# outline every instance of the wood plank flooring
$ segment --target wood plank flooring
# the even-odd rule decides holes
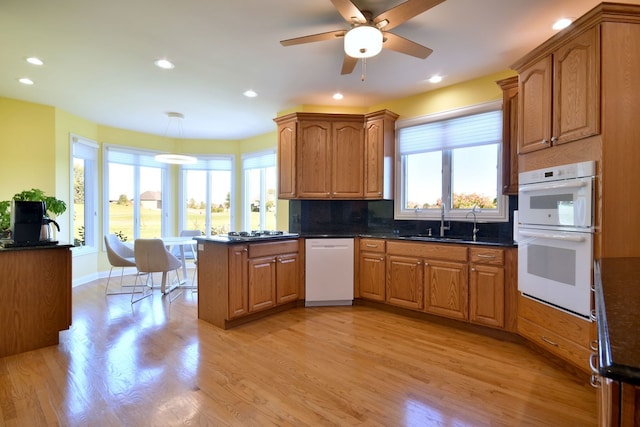
[[[61,333],[59,345],[0,359],[0,426],[167,426],[180,425],[251,426],[596,426],[596,391],[585,382],[567,373],[525,346],[366,307],[296,308],[225,332],[197,319],[197,295],[187,291],[171,304],[159,292],[131,307],[127,295],[104,296],[104,279],[73,289],[73,328]]]

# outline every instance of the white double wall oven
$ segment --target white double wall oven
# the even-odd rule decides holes
[[[518,238],[518,289],[523,295],[589,320],[591,312],[591,290],[593,255],[595,161],[588,161],[520,173],[518,203],[519,215]]]

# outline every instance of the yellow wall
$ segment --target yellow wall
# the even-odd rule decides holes
[[[272,124],[275,131],[242,140],[208,140],[176,139],[115,128],[96,124],[53,107],[0,97],[0,144],[3,156],[3,166],[0,170],[0,200],[7,200],[17,192],[35,187],[68,202],[70,198],[70,152],[69,137],[70,133],[94,140],[100,144],[107,143],[157,151],[176,152],[195,155],[214,154],[233,154],[236,160],[236,229],[241,227],[241,168],[242,154],[275,148],[277,144],[276,125]],[[386,109],[399,113],[401,120],[501,99],[502,93],[494,81],[515,75],[512,70],[502,72],[443,88],[367,107],[344,107],[303,105],[278,113],[278,117],[294,111],[328,113],[359,114]],[[104,253],[83,255],[81,259],[74,258],[74,280],[79,277],[88,277],[90,281],[96,273],[108,270],[109,266]],[[288,201],[279,201],[277,229],[288,229]],[[59,218],[65,224],[58,240],[69,241],[71,225],[68,213]],[[177,178],[172,192],[177,195]],[[178,167],[171,170],[177,176]],[[102,181],[98,189],[102,192]],[[100,160],[99,169],[103,166]]]

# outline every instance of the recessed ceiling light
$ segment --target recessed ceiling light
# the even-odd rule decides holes
[[[26,85],[33,85],[34,83],[35,82],[30,79],[25,77],[26,78],[19,78],[18,81],[23,84]]]
[[[555,30],[561,30],[567,27],[572,24],[572,19],[568,18],[562,18],[555,22],[551,27]]]
[[[158,67],[164,69],[172,69],[176,66],[173,63],[166,59],[159,59],[154,62],[154,64]]]
[[[333,97],[334,100],[342,100],[344,98],[343,94],[342,94],[338,92],[334,94]]]
[[[27,62],[33,65],[37,65],[39,66],[43,65],[43,61],[36,57],[30,57],[26,58],[26,60]]]
[[[247,90],[244,92],[243,93],[244,96],[251,98],[257,97],[258,95],[255,91],[250,89],[251,90]]]
[[[429,77],[429,82],[432,83],[438,83],[442,81],[442,77],[438,75],[435,75],[430,78]]]

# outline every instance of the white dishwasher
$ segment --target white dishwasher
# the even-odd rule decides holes
[[[354,238],[312,238],[305,240],[305,306],[352,305],[354,296]]]

